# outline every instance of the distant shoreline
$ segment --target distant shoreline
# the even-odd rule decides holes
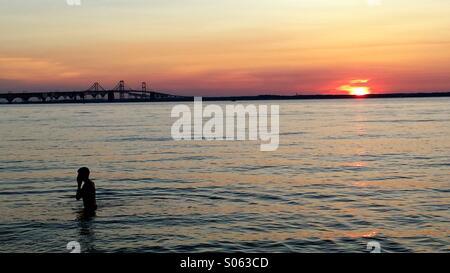
[[[434,92],[430,93],[397,93],[375,94],[371,94],[363,96],[345,95],[269,95],[245,96],[226,96],[206,97],[202,97],[203,101],[245,101],[268,100],[319,100],[342,99],[366,99],[389,98],[422,98],[445,97],[450,97],[450,92]],[[116,99],[112,101],[98,99],[72,100],[48,101],[28,101],[24,102],[22,101],[10,103],[6,102],[0,102],[0,105],[36,104],[73,104],[96,103],[125,103],[148,102],[172,102],[193,101],[194,97],[190,97],[165,98],[159,99]]]
[[[398,93],[376,94],[371,94],[363,96],[347,95],[294,95],[290,96],[282,95],[270,95],[248,96],[238,96],[216,97],[203,97],[204,102],[205,101],[230,100],[289,100],[309,100],[332,99],[362,99],[385,98],[408,98],[435,97],[450,97],[450,92],[435,92],[431,93]]]

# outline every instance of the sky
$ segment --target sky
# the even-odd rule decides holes
[[[125,80],[127,86],[138,89],[142,81],[146,81],[153,89],[183,95],[213,96],[218,95],[297,94],[348,94],[450,91],[450,1],[444,0],[81,0],[81,5],[68,5],[67,0],[0,0],[0,92],[25,91],[86,90],[94,81],[106,88],[113,88],[119,80]]]

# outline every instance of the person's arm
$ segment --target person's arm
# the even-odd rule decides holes
[[[77,200],[80,200],[82,198],[83,194],[83,190],[80,186],[77,190],[76,197]]]
[[[77,188],[76,199],[79,200],[82,196],[82,182],[83,182],[79,175],[77,177]]]

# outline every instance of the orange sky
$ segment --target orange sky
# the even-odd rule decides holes
[[[110,89],[119,80],[125,80],[129,86],[138,88],[141,81],[148,81],[153,88],[178,94],[205,95],[328,93],[336,94],[349,93],[354,86],[367,88],[371,93],[433,91],[450,91],[450,0],[339,0],[149,0],[110,0],[106,1],[82,0],[82,6],[68,6],[64,0],[18,1],[0,0],[0,91],[87,89],[95,80]]]

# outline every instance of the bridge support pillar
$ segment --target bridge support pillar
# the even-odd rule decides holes
[[[114,96],[114,92],[112,91],[110,92],[108,92],[108,101],[114,101],[115,97]]]

